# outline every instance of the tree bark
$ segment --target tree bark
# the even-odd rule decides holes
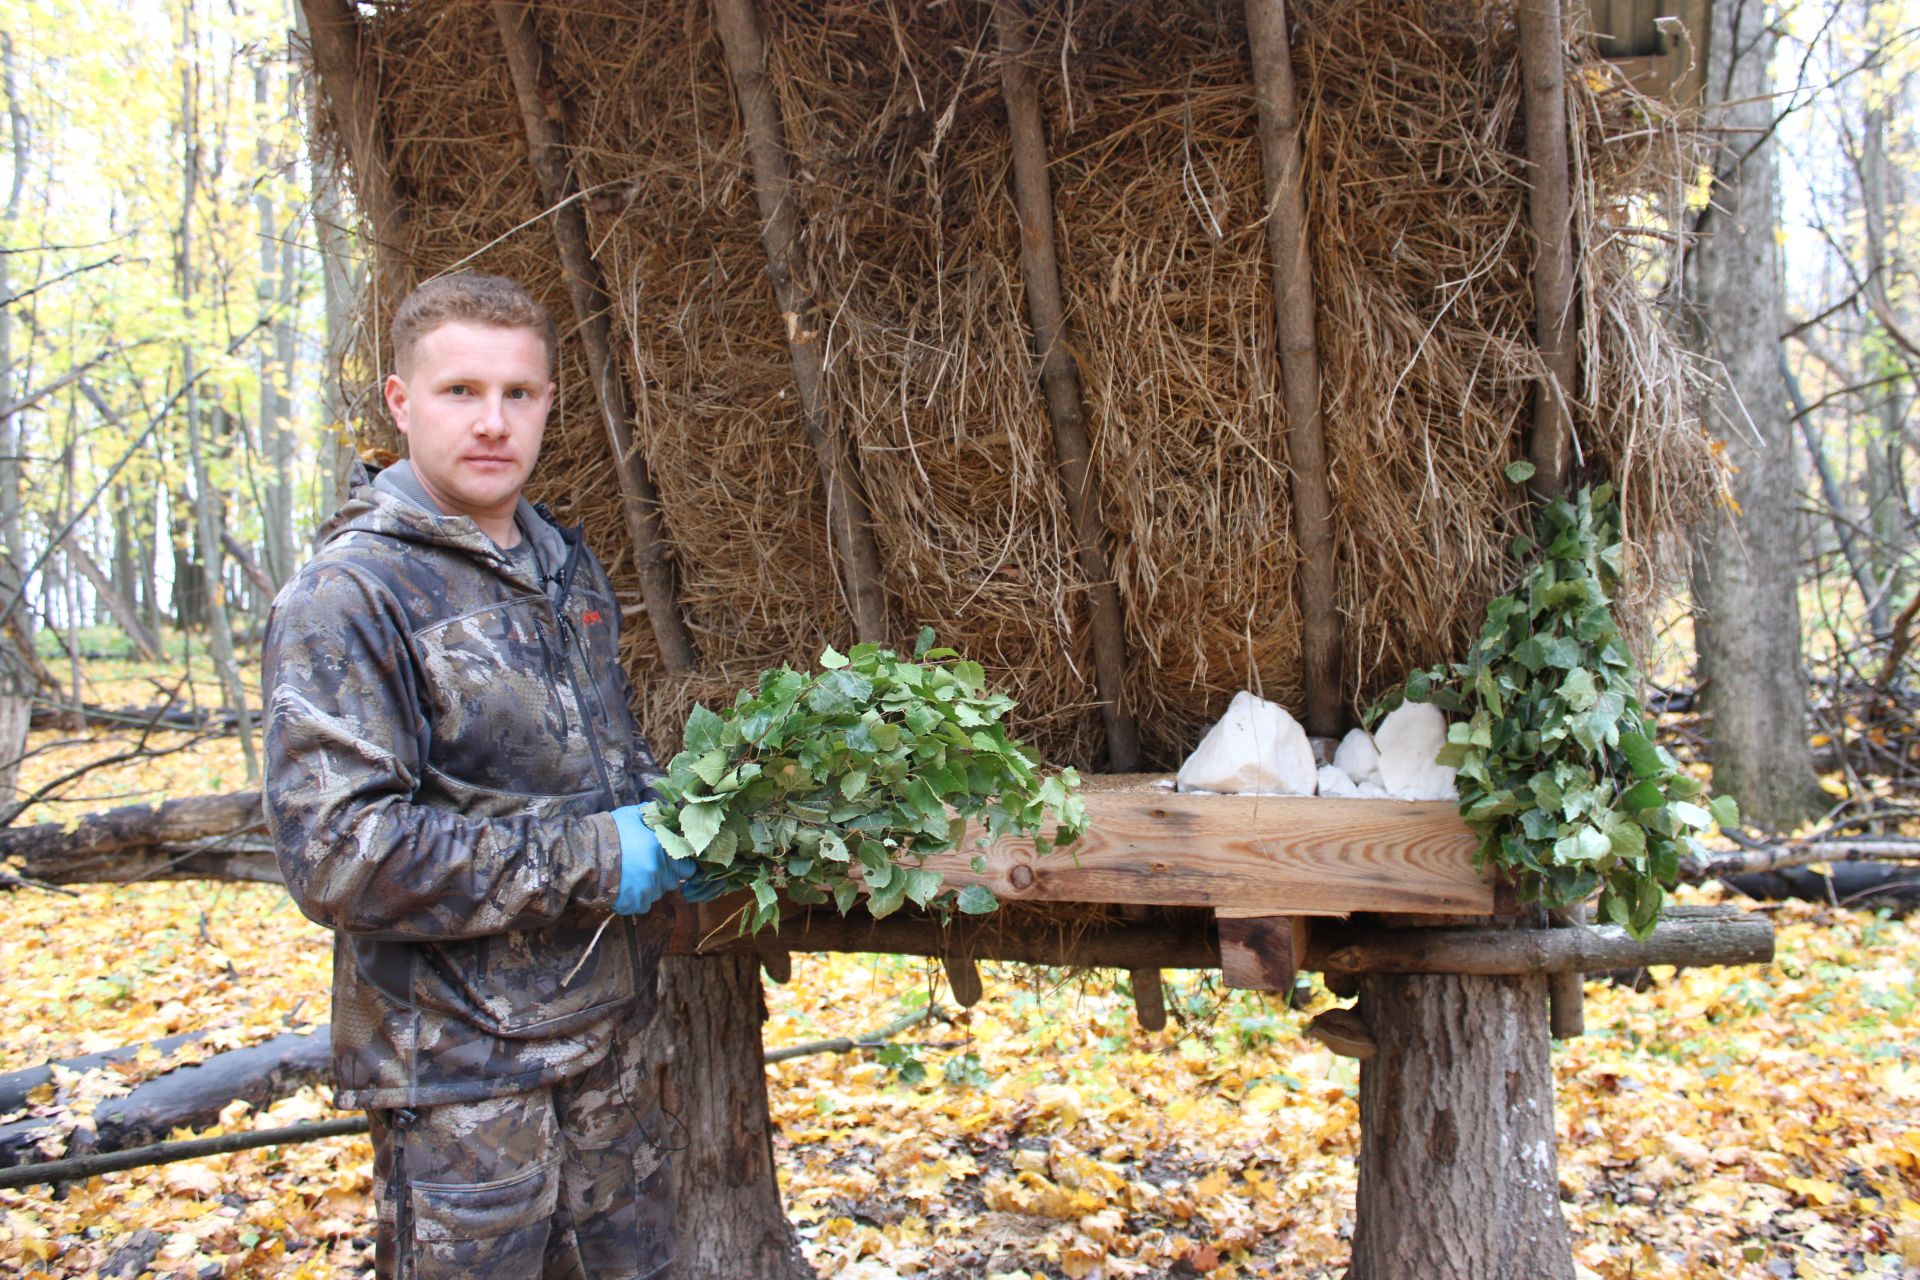
[[[747,952],[714,956],[670,957],[663,962],[661,1006],[649,1035],[652,1060],[662,1063],[661,1102],[684,1124],[687,1146],[673,1156],[673,1182],[681,1231],[674,1280],[735,1280],[748,1275],[760,1280],[814,1280],[780,1200],[767,1099],[761,1025],[765,1017],[757,957]]]
[[[370,256],[377,264],[407,261],[407,204],[393,176],[388,139],[378,115],[378,84],[370,83],[360,64],[359,29],[352,0],[299,0],[299,17],[305,27],[314,69],[357,178],[356,192],[380,251]],[[399,280],[394,279],[385,291],[397,300]]]
[[[1310,964],[1329,970],[1360,973],[1441,974],[1503,976],[1542,974],[1579,974],[1659,964],[1698,966],[1770,963],[1775,942],[1770,921],[1763,914],[1721,917],[1662,920],[1647,939],[1635,939],[1618,925],[1518,930],[1478,929],[1372,929],[1326,928],[1310,952]]]
[[[31,650],[31,612],[19,608],[0,633],[0,806],[10,806],[27,737],[35,679]],[[0,598],[13,599],[24,590],[19,566],[27,562],[20,523],[23,438],[20,416],[11,411],[0,415]],[[18,217],[30,158],[28,119],[23,111],[16,78],[15,54],[10,33],[0,31],[0,90],[6,100],[12,167],[12,178],[0,233],[10,234]],[[0,403],[15,403],[12,307],[0,305]],[[9,255],[0,253],[0,297],[10,296]]]
[[[1571,1239],[1559,1207],[1544,976],[1485,977],[1421,975],[1363,977],[1359,1002],[1378,1048],[1360,1067],[1361,1148],[1351,1280],[1573,1280]]]
[[[1751,822],[1787,828],[1816,812],[1821,803],[1808,744],[1797,578],[1801,540],[1792,436],[1775,353],[1782,324],[1781,280],[1776,241],[1774,112],[1769,65],[1775,45],[1769,5],[1713,4],[1706,52],[1706,113],[1727,140],[1715,163],[1710,202],[1697,221],[1698,242],[1688,255],[1685,275],[1692,289],[1686,312],[1693,345],[1717,362],[1719,377],[1705,407],[1709,429],[1726,442],[1733,506],[1720,506],[1696,528],[1694,588],[1706,698],[1712,716],[1715,786],[1736,799]]]
[[[71,826],[58,822],[0,829],[0,859],[17,858],[48,873],[28,872],[36,878],[78,882],[121,878],[92,875],[96,861],[126,850],[233,836],[265,829],[259,791],[244,791],[171,800],[155,805],[129,805],[89,815]]]
[[[1082,577],[1087,587],[1094,659],[1096,695],[1100,705],[1109,772],[1126,773],[1139,769],[1138,729],[1124,697],[1128,661],[1124,613],[1111,563],[1111,534],[1102,515],[1103,500],[1086,420],[1078,369],[1071,352],[1055,240],[1055,220],[1039,94],[1025,60],[1032,54],[1027,16],[1022,0],[993,0],[993,14],[1001,56],[1002,94],[1008,116],[1016,211],[1020,222],[1022,275],[1034,350],[1054,439],[1056,467],[1060,475]]]
[[[1314,736],[1337,737],[1348,727],[1340,664],[1341,637],[1330,471],[1326,452],[1321,401],[1321,372],[1317,341],[1317,306],[1306,217],[1300,116],[1283,0],[1246,0],[1266,203],[1266,226],[1282,390],[1286,414],[1286,446],[1295,537],[1302,555],[1298,573],[1307,727]]]

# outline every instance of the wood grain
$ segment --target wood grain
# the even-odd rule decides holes
[[[1008,838],[986,850],[986,871],[971,870],[975,827],[959,849],[927,860],[955,887],[981,883],[1004,901],[1114,903],[1240,908],[1303,915],[1340,915],[1358,911],[1485,915],[1494,911],[1493,884],[1472,867],[1476,842],[1450,803],[1301,797],[1187,795],[1141,784],[1143,779],[1114,779],[1085,791],[1091,829],[1077,845],[1044,857],[1036,857],[1031,840]]]

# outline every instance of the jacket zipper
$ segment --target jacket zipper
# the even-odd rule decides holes
[[[558,593],[548,600],[560,641],[561,653],[569,686],[582,719],[582,728],[609,811],[619,805],[598,741],[593,718],[589,713],[573,659],[573,651],[577,641],[572,624],[564,609],[577,570],[583,541],[576,536],[570,545],[566,562],[560,574]]]

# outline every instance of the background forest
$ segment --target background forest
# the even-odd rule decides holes
[[[1707,139],[1767,165],[1761,206],[1715,205],[1708,158],[1625,233],[1674,251],[1647,255],[1649,281],[1686,333],[1733,334],[1672,265],[1694,236],[1749,237],[1770,268],[1741,282],[1737,301],[1766,331],[1742,355],[1761,383],[1709,362],[1734,403],[1703,419],[1732,468],[1729,510],[1694,550],[1700,567],[1730,544],[1761,588],[1798,609],[1769,667],[1754,673],[1713,647],[1742,624],[1725,603],[1706,621],[1681,580],[1650,643],[1649,700],[1675,753],[1739,800],[1755,825],[1723,834],[1683,901],[1777,898],[1780,956],[1769,970],[1652,971],[1634,989],[1589,983],[1588,1037],[1555,1046],[1563,1197],[1585,1273],[1602,1276],[1920,1275],[1920,1017],[1914,992],[1920,773],[1915,395],[1920,366],[1919,6],[1912,0],[1809,0],[1768,9],[1777,47],[1748,80],[1708,85]],[[314,103],[296,7],[283,0],[0,1],[6,158],[0,192],[0,857],[109,806],[242,791],[257,778],[259,645],[267,606],[342,493],[349,408],[340,387],[364,262],[350,198],[331,157],[308,148]],[[822,1274],[972,1276],[1337,1275],[1351,1227],[1355,1068],[1300,1034],[1328,993],[1303,987],[1295,1006],[1174,974],[1165,1030],[1141,1032],[1117,975],[989,968],[985,1000],[956,1012],[938,967],[895,957],[798,956],[789,983],[769,987],[768,1048],[796,1052],[769,1072],[786,1203]],[[277,886],[182,881],[68,888],[37,883],[19,858],[0,864],[0,1074],[138,1044],[118,1065],[54,1071],[18,1103],[0,1098],[0,1124],[29,1115],[84,1130],[96,1106],[167,1068],[325,1022],[330,938],[300,918]],[[343,1137],[108,1175],[52,1195],[44,1185],[0,1190],[0,1272],[27,1275],[358,1275],[367,1262],[368,1147]],[[255,1108],[238,1102],[208,1134],[333,1117],[326,1088],[307,1085]],[[1774,700],[1790,727],[1746,712]]]

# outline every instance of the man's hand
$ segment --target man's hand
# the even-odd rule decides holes
[[[621,876],[613,910],[619,915],[636,915],[648,911],[666,894],[678,887],[682,878],[642,817],[641,806],[620,807],[612,811],[621,846]]]
[[[697,863],[691,859],[680,859],[671,861],[675,872],[680,877],[679,892],[685,901],[696,904],[714,900],[729,891],[727,886],[698,868]]]

